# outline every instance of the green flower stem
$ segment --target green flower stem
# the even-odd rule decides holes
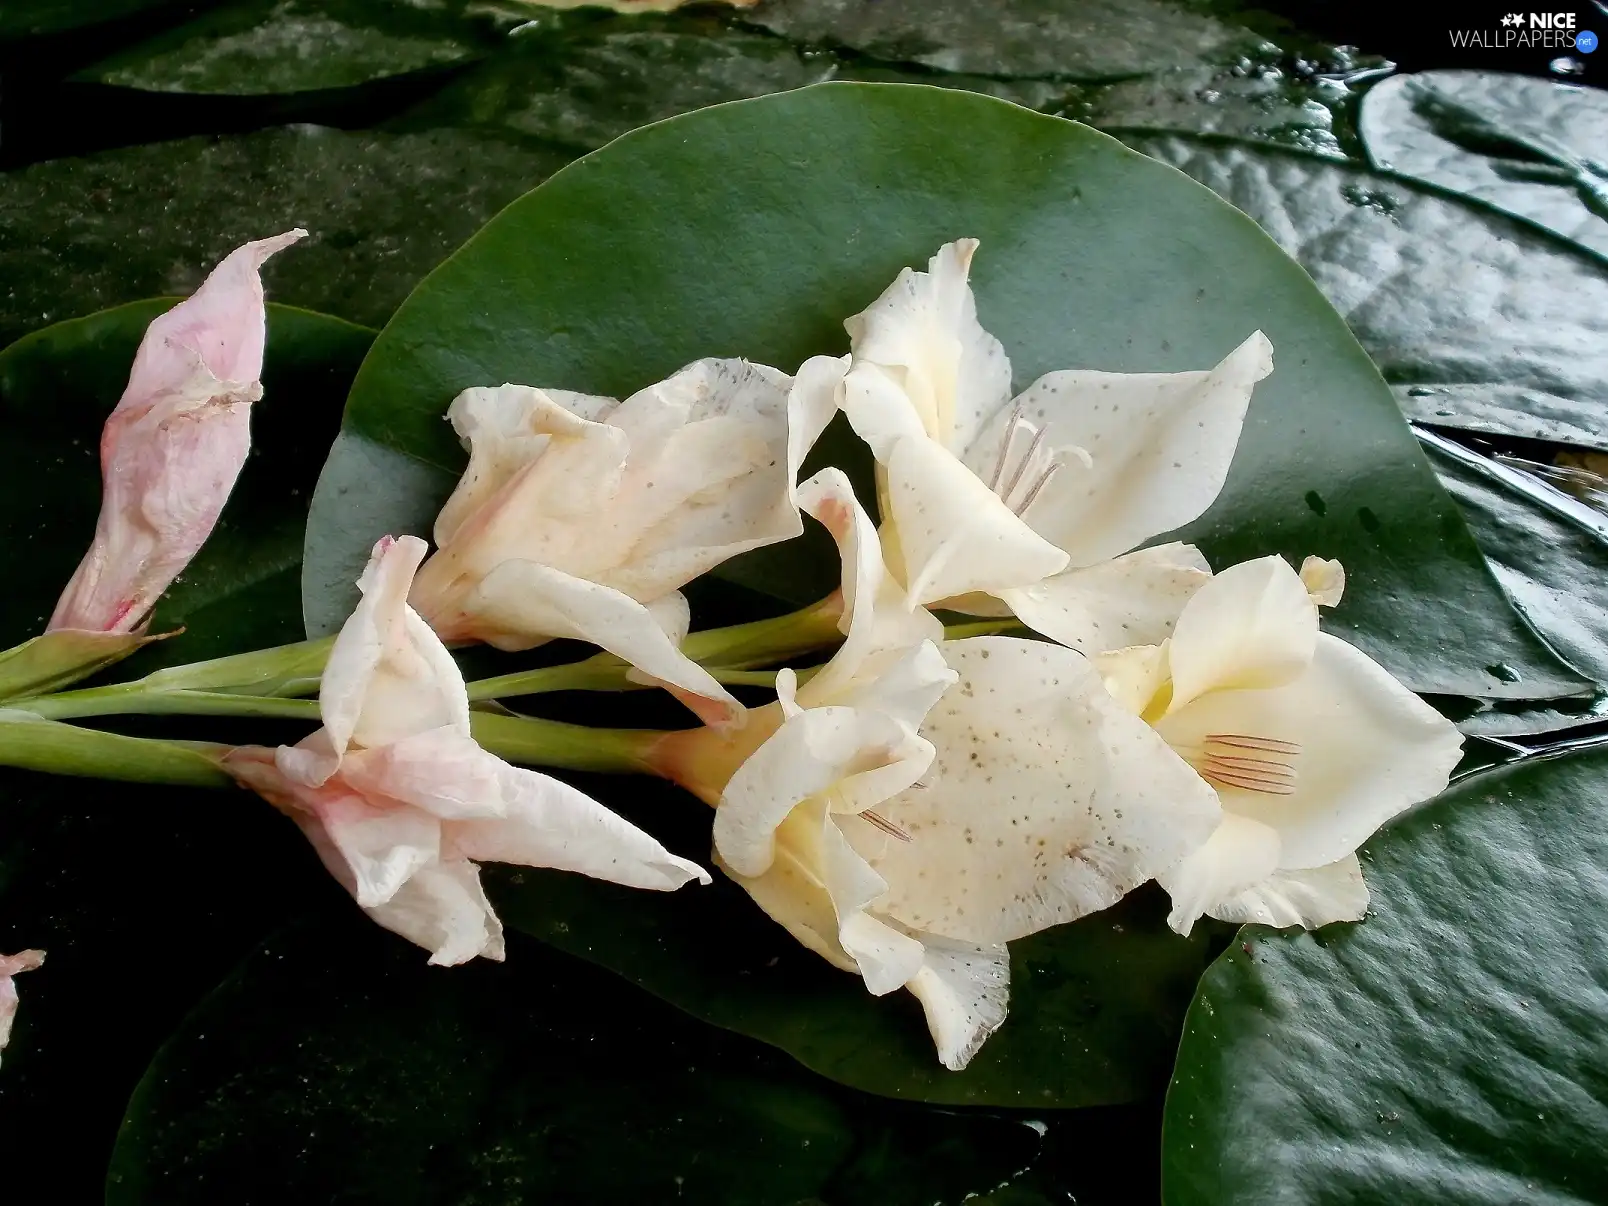
[[[972,637],[1007,634],[1015,630],[1026,631],[1025,626],[1013,616],[1004,618],[945,625],[944,638],[948,642]]]
[[[135,782],[204,787],[228,787],[234,780],[220,767],[218,759],[227,747],[137,738],[80,728],[41,718],[31,712],[0,709],[0,765],[55,774]]]
[[[723,670],[745,670],[775,663],[838,643],[843,637],[837,626],[841,610],[841,599],[835,594],[812,606],[780,617],[691,633],[682,644],[682,651],[693,661]],[[518,672],[468,683],[472,702],[566,690],[628,691],[645,689],[652,685],[629,680],[630,665],[614,655],[603,653],[579,662]]]
[[[528,717],[475,711],[471,716],[472,734],[483,748],[507,761],[550,768],[603,773],[655,773],[649,754],[666,734],[656,730],[602,729]]]
[[[185,690],[206,692],[224,690],[244,694],[291,697],[315,694],[335,638],[331,636],[196,663],[165,668],[133,682],[116,685],[132,692]]]
[[[54,720],[113,715],[233,715],[306,720],[315,724],[320,721],[319,702],[314,699],[291,699],[272,696],[189,690],[129,690],[139,684],[116,684],[111,686],[64,692],[17,702],[13,707],[37,717]]]

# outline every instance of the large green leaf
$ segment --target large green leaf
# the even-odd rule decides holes
[[[836,1089],[759,1046],[692,1022],[616,979],[532,943],[513,943],[507,964],[429,969],[418,950],[384,935],[352,910],[346,920],[299,928],[273,938],[207,999],[159,1054],[132,1099],[108,1177],[107,1203],[120,1206],[306,1201],[381,1204],[501,1201],[584,1203],[689,1202],[741,1206],[785,1206],[808,1198],[840,1206],[912,1206],[953,1202],[1008,1180],[1034,1160],[1040,1137],[1021,1122],[901,1110]]]
[[[1281,934],[1251,926],[1207,974],[1189,1018],[1168,1103],[1164,1135],[1164,1199],[1168,1206],[1285,1206],[1496,1206],[1522,1202],[1560,1206],[1608,1201],[1608,847],[1608,751],[1598,749],[1474,775],[1375,839],[1363,861],[1376,903],[1364,924]]]
[[[1490,459],[1431,434],[1431,458],[1444,485],[1460,505],[1485,556],[1511,599],[1536,629],[1573,664],[1602,684],[1608,684],[1608,517],[1523,470]],[[1604,699],[1567,702],[1567,707],[1547,705],[1525,708],[1496,704],[1459,722],[1464,731],[1484,735],[1524,735],[1595,723],[1604,718]]]
[[[213,535],[156,609],[152,632],[187,627],[185,635],[147,647],[129,666],[147,668],[299,640],[297,589],[305,516],[319,462],[336,430],[342,398],[375,333],[325,315],[270,304],[264,374],[264,398],[253,410],[253,452]],[[51,326],[0,350],[0,464],[12,502],[0,519],[0,542],[13,556],[8,587],[0,601],[0,644],[14,645],[41,631],[57,598],[91,541],[100,504],[99,438],[101,426],[122,393],[138,344],[151,320],[175,304],[175,299],[151,299]]]
[[[1228,60],[1258,48],[1259,39],[1247,29],[1164,0],[1087,0],[1072,6],[1060,0],[1000,0],[984,6],[965,0],[930,0],[922,5],[867,3],[862,0],[770,0],[750,15],[750,21],[801,43],[844,47],[875,59],[916,64],[937,69],[992,75],[1094,80],[1118,79],[1213,60]]]
[[[47,951],[46,966],[17,981],[21,1005],[0,1076],[0,1149],[8,1155],[52,1151],[47,1200],[64,1203],[93,1202],[102,1194],[106,1164],[126,1102],[153,1054],[198,1000],[269,934],[320,900],[343,912],[352,906],[292,824],[247,792],[127,784],[0,770],[0,952],[37,947]],[[233,739],[272,739],[277,734],[256,724]],[[14,1184],[6,1192],[11,1201],[28,1196]]]
[[[1341,162],[1254,145],[1210,139],[1124,135],[1126,142],[1189,173],[1257,220],[1306,268],[1373,357],[1407,416],[1428,424],[1608,448],[1608,341],[1603,340],[1601,315],[1608,311],[1608,264],[1527,223],[1430,186]]]
[[[643,900],[641,893],[557,872],[489,869],[488,889],[507,923],[611,969],[699,1017],[783,1048],[812,1069],[843,1083],[875,1093],[942,1103],[1043,1108],[1078,1107],[1141,1099],[1164,1084],[1183,1013],[1198,978],[1228,931],[1208,924],[1186,941],[1164,927],[1165,901],[1154,889],[1131,897],[1116,908],[1013,944],[1010,1017],[962,1074],[939,1066],[917,1002],[906,994],[873,999],[859,978],[831,968],[766,917],[739,887],[718,875],[715,884]],[[693,859],[708,862],[709,810],[668,785],[589,776],[583,787]]]
[[[1505,72],[1469,71],[1431,71],[1385,79],[1363,96],[1358,129],[1374,165],[1442,186],[1544,227],[1604,258],[1608,258],[1608,112],[1608,95],[1599,90]]]
[[[378,327],[420,278],[497,211],[571,158],[565,151],[515,146],[467,131],[394,134],[300,125],[226,137],[187,138],[40,163],[0,174],[0,229],[26,231],[29,237],[0,240],[0,341],[9,341],[41,325],[137,297],[191,292],[209,267],[242,242],[298,226],[310,228],[312,237],[264,267],[270,297]],[[86,217],[86,197],[94,198],[93,218]]]
[[[0,43],[45,35],[65,33],[85,27],[129,17],[175,5],[173,0],[94,0],[93,4],[80,0],[8,0],[0,11]]]
[[[462,62],[495,45],[494,33],[464,15],[465,0],[425,7],[394,0],[236,0],[125,48],[79,72],[77,79],[162,92],[238,95],[288,93],[354,86],[385,77]]]
[[[1278,369],[1258,391],[1229,483],[1215,507],[1188,531],[1218,564],[1273,552],[1339,556],[1352,583],[1335,624],[1419,690],[1517,699],[1574,693],[1581,683],[1522,627],[1503,600],[1454,508],[1436,483],[1372,365],[1307,277],[1242,215],[1177,175],[1089,129],[971,94],[919,87],[831,84],[697,112],[632,133],[571,167],[506,210],[418,287],[384,331],[354,385],[339,440],[313,503],[303,595],[311,631],[328,632],[348,613],[356,574],[373,539],[389,530],[424,531],[464,461],[441,415],[454,394],[469,385],[519,380],[615,394],[637,388],[702,355],[741,355],[790,368],[810,354],[843,350],[842,320],[872,300],[900,266],[922,260],[943,240],[970,233],[983,239],[975,280],[983,322],[1006,341],[1020,385],[1057,366],[1166,371],[1211,365],[1258,326],[1273,339]]]

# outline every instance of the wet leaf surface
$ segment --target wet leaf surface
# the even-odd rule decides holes
[[[1363,863],[1375,900],[1368,921],[1304,934],[1248,927],[1207,974],[1190,1014],[1168,1103],[1164,1133],[1164,1200],[1168,1206],[1391,1203],[1395,1206],[1504,1206],[1508,1203],[1585,1204],[1608,1198],[1608,1168],[1599,1157],[1608,1141],[1608,900],[1608,752],[1599,749],[1473,775],[1374,839]]]
[[[1363,98],[1358,126],[1372,163],[1442,187],[1541,226],[1608,260],[1608,95],[1597,89],[1497,72],[1432,70],[1378,82]]]
[[[1514,219],[1417,184],[1340,162],[1243,143],[1141,135],[1127,138],[1130,144],[1189,173],[1250,215],[1305,267],[1375,360],[1408,417],[1426,424],[1608,448],[1608,265]]]

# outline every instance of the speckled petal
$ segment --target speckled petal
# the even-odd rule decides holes
[[[1010,959],[1006,946],[974,946],[950,942],[928,935],[919,935],[926,951],[923,965],[908,986],[921,1003],[942,1064],[954,1072],[964,1069],[986,1040],[1005,1020],[1009,994]]]
[[[1170,635],[1185,604],[1210,578],[1209,566],[1197,549],[1187,544],[1173,543],[1129,553],[1097,565],[1064,571],[1032,586],[1001,592],[1001,597],[1024,624],[1051,639],[1090,655],[1131,646],[1158,644]]]
[[[1220,493],[1236,448],[1253,387],[1272,371],[1272,347],[1261,332],[1254,333],[1212,370],[1171,374],[1128,374],[1086,371],[1055,371],[1039,379],[1015,400],[1030,421],[1048,425],[1051,446],[1074,445],[1086,451],[1093,463],[1058,473],[1026,512],[1027,522],[1070,555],[1072,566],[1093,565],[1132,549],[1159,534],[1176,529],[1200,516]]]
[[[1336,922],[1363,920],[1371,898],[1357,856],[1353,854],[1334,863],[1307,870],[1277,872],[1250,888],[1207,910],[1212,917],[1238,924],[1260,924],[1281,928],[1299,926],[1311,929]]]
[[[876,810],[912,838],[909,842],[886,839],[869,859],[891,888],[877,910],[916,930],[979,945],[996,945],[1107,907],[1205,841],[1221,817],[1216,795],[1148,726],[1108,694],[1087,659],[1060,646],[999,636],[945,643],[944,656],[961,680],[934,707],[921,731],[939,750],[929,785],[911,789]]]

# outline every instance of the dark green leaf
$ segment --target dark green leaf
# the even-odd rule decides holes
[[[1360,925],[1281,934],[1249,927],[1206,976],[1189,1018],[1167,1109],[1163,1144],[1166,1206],[1257,1206],[1300,1202],[1305,1206],[1506,1206],[1510,1203],[1585,1204],[1608,1199],[1608,927],[1608,752],[1599,749],[1550,760],[1538,759],[1471,777],[1375,839],[1363,863],[1374,894],[1374,913]]]
[[[771,0],[749,15],[754,23],[799,42],[845,47],[879,60],[908,62],[943,70],[1002,76],[1050,76],[1066,79],[1113,79],[1216,59],[1227,60],[1258,45],[1259,39],[1243,28],[1161,0],[1087,0],[1072,6],[1061,0],[1002,0],[983,6],[964,0],[930,0],[920,5],[880,3],[863,0]]]
[[[300,639],[297,591],[304,521],[319,462],[333,435],[344,393],[373,337],[373,332],[328,316],[271,304],[264,373],[264,398],[253,410],[253,452],[214,534],[157,608],[151,630],[162,633],[184,625],[185,635],[149,646],[124,665],[131,672]],[[13,502],[0,522],[0,543],[12,553],[9,587],[0,601],[0,643],[18,643],[38,633],[91,540],[100,503],[99,437],[102,424],[123,391],[137,346],[151,320],[174,304],[174,299],[152,299],[47,327],[0,351],[0,460]]]
[[[8,0],[0,10],[0,43],[45,35],[64,33],[97,24],[116,20],[172,5],[174,0],[93,0],[92,4],[81,0]]]
[[[135,297],[191,292],[217,260],[242,242],[302,225],[314,236],[269,263],[264,272],[271,298],[379,326],[418,280],[498,210],[568,160],[566,152],[514,146],[466,131],[407,134],[353,132],[303,125],[229,137],[189,138],[42,163],[0,174],[0,228],[29,233],[0,242],[0,341],[11,340],[39,326]],[[93,218],[86,216],[86,198],[93,198]]]
[[[352,910],[346,922],[296,929],[270,941],[204,1002],[158,1056],[132,1100],[108,1180],[108,1204],[279,1203],[290,1201],[403,1204],[494,1202],[637,1203],[668,1201],[781,1206],[812,1198],[839,1206],[912,1206],[954,1202],[1004,1181],[1033,1161],[1039,1137],[1021,1123],[902,1110],[842,1092],[751,1043],[696,1024],[617,980],[534,944],[515,942],[507,964],[430,969],[418,950],[386,936]]]
[[[831,77],[836,65],[830,55],[808,55],[783,39],[727,29],[713,21],[648,22],[640,18],[621,18],[585,27],[567,39],[520,38],[503,54],[470,72],[401,120],[403,127],[450,125],[478,127],[589,151],[639,126],[707,105],[795,88]]]
[[[1223,934],[1207,926],[1186,941],[1165,928],[1165,903],[1156,891],[1142,892],[1111,910],[1013,944],[1010,1016],[963,1073],[948,1072],[938,1063],[918,1004],[908,993],[874,999],[859,978],[831,968],[765,916],[740,887],[717,875],[715,884],[645,900],[639,892],[556,872],[493,869],[487,881],[504,921],[583,958],[604,965],[697,1016],[782,1048],[812,1069],[845,1084],[875,1093],[941,1103],[1046,1108],[1077,1107],[1140,1099],[1164,1083],[1186,1001]],[[585,788],[691,857],[708,861],[708,809],[668,785],[598,777],[585,780]]]
[[[1608,518],[1521,469],[1493,462],[1449,443],[1428,450],[1443,484],[1460,504],[1482,550],[1510,598],[1542,636],[1569,661],[1601,683],[1608,683]],[[1564,712],[1549,708],[1518,711],[1496,708],[1480,712],[1460,723],[1466,732],[1494,735],[1516,735],[1554,730],[1602,720],[1599,710],[1588,706]]]
[[[1372,162],[1378,167],[1439,185],[1547,229],[1608,260],[1608,96],[1598,90],[1505,72],[1431,71],[1385,79],[1363,97],[1358,127]]]
[[[1352,583],[1334,624],[1418,690],[1529,699],[1574,693],[1584,685],[1533,638],[1505,604],[1452,504],[1440,490],[1371,364],[1306,275],[1235,209],[1094,131],[967,93],[915,87],[831,84],[689,114],[627,135],[509,207],[420,286],[381,336],[358,378],[310,522],[305,601],[311,631],[328,632],[349,612],[355,574],[373,540],[388,530],[423,531],[464,461],[441,414],[464,386],[516,380],[617,394],[652,382],[699,355],[740,355],[790,368],[810,354],[843,350],[842,320],[872,300],[902,265],[921,261],[944,240],[968,233],[983,239],[975,282],[983,321],[1006,341],[1021,385],[1053,367],[1085,366],[1127,371],[1208,367],[1259,326],[1273,339],[1279,369],[1257,392],[1235,469],[1217,506],[1188,531],[1218,564],[1273,552],[1339,556]],[[1514,682],[1485,669],[1499,663],[1518,672]]]
[[[1250,145],[1208,140],[1125,135],[1127,142],[1193,175],[1257,220],[1307,269],[1373,357],[1408,417],[1428,424],[1608,448],[1604,400],[1608,395],[1608,344],[1601,336],[1599,316],[1608,310],[1608,265],[1518,220],[1415,182],[1339,162]]]
[[[28,1152],[52,1151],[47,1185],[34,1192],[43,1200],[66,1204],[100,1200],[108,1157],[130,1093],[158,1047],[204,994],[267,935],[321,899],[342,912],[352,907],[296,828],[262,801],[242,791],[132,785],[0,770],[0,952],[42,947],[48,962],[16,982],[22,1002],[0,1076],[0,1149],[13,1159]],[[15,1182],[4,1192],[18,1202],[32,1196]]]
[[[376,3],[371,0],[242,0],[210,11],[128,47],[78,73],[77,79],[162,92],[244,95],[288,93],[355,86],[381,78],[461,62],[496,44],[494,32],[465,17],[463,0],[447,5],[418,6],[400,2]]]

